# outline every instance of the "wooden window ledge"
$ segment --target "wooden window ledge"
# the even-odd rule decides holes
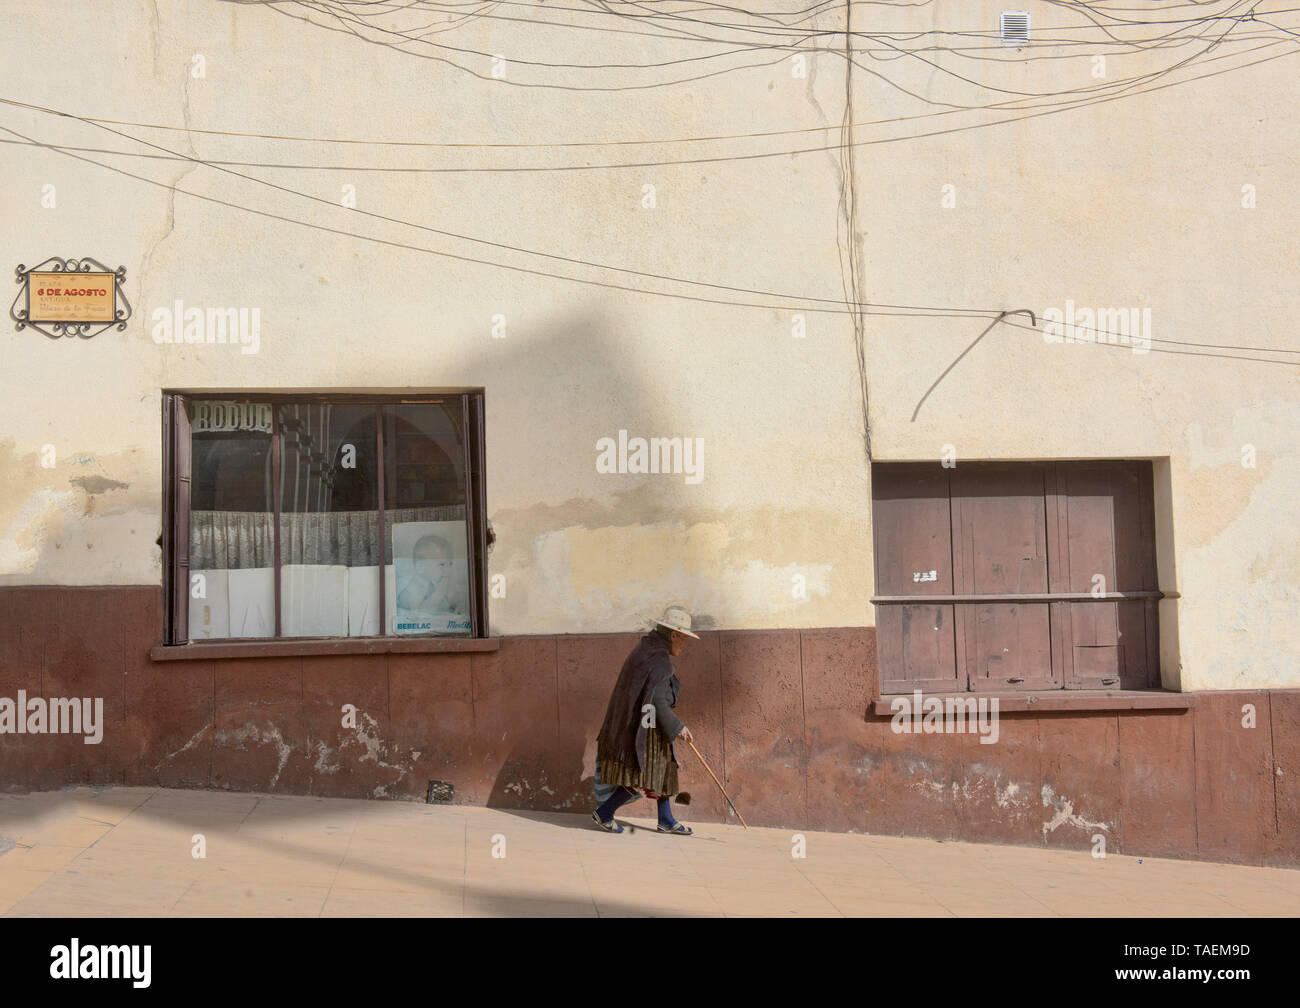
[[[1139,691],[1129,690],[1049,690],[1027,693],[973,692],[923,693],[924,699],[971,698],[998,698],[998,714],[1018,712],[1051,712],[1112,711],[1158,709],[1179,710],[1188,709],[1194,704],[1190,694],[1158,690]],[[895,712],[892,706],[893,701],[900,697],[911,699],[913,693],[883,695],[873,701],[873,714],[893,717]]]
[[[501,638],[474,638],[454,637],[432,638],[392,637],[368,637],[363,638],[255,640],[194,643],[174,646],[156,645],[151,648],[150,657],[153,661],[200,660],[303,656],[324,656],[358,654],[415,653],[478,653],[499,651]]]

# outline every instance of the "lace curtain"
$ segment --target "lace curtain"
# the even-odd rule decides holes
[[[379,565],[378,511],[282,513],[281,543],[284,564],[363,566]],[[190,570],[256,569],[274,567],[273,514],[264,512],[193,511],[190,522]],[[465,520],[464,505],[456,505],[386,510],[384,520],[390,532],[387,561],[392,564],[391,527],[404,522]]]

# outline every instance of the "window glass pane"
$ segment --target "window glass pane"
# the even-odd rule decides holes
[[[283,637],[331,637],[376,635],[380,633],[377,435],[375,405],[313,404],[280,405],[281,457],[281,629]]]
[[[189,637],[194,640],[267,637],[274,635],[274,589],[271,478],[271,408],[270,404],[227,401],[192,401],[192,482],[191,487]]]
[[[468,635],[471,631],[468,567],[468,541],[465,510],[464,434],[461,397],[449,397],[440,402],[383,406],[386,523],[393,590],[390,605],[390,632],[400,635]]]

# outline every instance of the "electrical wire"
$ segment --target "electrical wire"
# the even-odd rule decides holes
[[[995,309],[962,308],[858,302],[851,304],[841,299],[809,298],[803,300],[841,304],[845,307],[825,308],[809,304],[791,305],[745,302],[651,290],[560,274],[452,253],[313,223],[201,194],[143,176],[66,151],[57,144],[43,143],[0,124],[0,130],[49,150],[168,191],[251,214],[331,234],[359,239],[391,247],[449,258],[456,261],[496,267],[529,275],[562,280],[604,288],[702,303],[783,311],[841,314],[857,313],[890,317],[971,317],[1000,315]],[[799,296],[710,283],[632,270],[530,250],[466,236],[375,214],[366,214],[389,222],[507,250],[575,264],[688,285],[797,301]],[[1300,367],[1300,361],[1293,361],[1159,349],[1152,347],[1150,351],[1197,356],[1212,356]],[[1271,348],[1239,348],[1262,352],[1278,352]],[[1215,345],[1184,343],[1188,345],[1211,347]],[[1111,345],[1099,339],[1094,345]],[[256,182],[263,181],[247,176],[240,176]],[[1091,329],[1100,336],[1110,334]],[[1167,342],[1153,338],[1150,342]],[[309,199],[319,199],[299,193]]]
[[[213,202],[236,209],[242,209],[248,212],[281,220],[338,234],[346,234],[366,240],[375,241],[404,248],[425,252],[436,255],[443,255],[455,259],[517,270],[527,273],[584,283],[597,283],[597,285],[643,293],[660,294],[671,297],[683,297],[685,296],[665,292],[647,291],[636,288],[622,287],[579,278],[541,272],[534,270],[460,256],[421,247],[389,242],[370,236],[323,227],[306,222],[273,214],[221,200],[195,193],[173,186],[168,186],[155,180],[133,174],[88,158],[83,158],[71,153],[72,148],[35,140],[15,131],[1,126],[11,135],[18,137],[20,141],[43,147],[77,159],[140,181],[170,189],[192,197]],[[741,293],[750,293],[768,297],[796,300],[798,296],[719,285],[710,284],[657,274],[645,273],[602,264],[553,255],[532,250],[520,249],[516,247],[488,241],[426,227],[410,222],[388,217],[382,215],[368,214],[383,220],[402,225],[418,228],[449,237],[453,237],[461,240],[479,243],[516,252],[559,260],[564,262],[602,269],[618,271],[632,275],[650,277],[671,282],[701,286]],[[842,312],[846,311],[850,312],[865,311],[869,308],[873,314],[895,314],[897,309],[912,310],[925,313],[925,317],[951,316],[956,312],[964,313],[955,317],[976,313],[989,314],[989,310],[983,309],[944,309],[920,306],[904,306],[868,305],[855,296],[846,302],[839,299],[815,298],[811,300],[837,304],[845,304],[844,308],[827,309],[805,308],[803,310],[817,311],[821,310]],[[1205,49],[1163,70],[1129,79],[1133,82],[1123,89],[1128,90],[1136,86],[1138,82],[1146,81],[1150,79],[1157,79],[1187,64],[1200,55],[1210,51],[1226,38],[1239,19],[1229,19],[1233,21],[1218,39],[1213,42]],[[236,172],[230,173],[258,184],[265,185],[311,200],[323,203],[332,207],[337,206],[331,201],[327,200],[281,186],[277,186],[262,179]],[[842,134],[842,140],[841,144],[819,150],[839,149],[842,153],[858,145],[851,141],[851,123],[848,116],[841,126]],[[220,170],[225,170],[220,163],[207,161],[197,158],[190,158],[175,152],[171,152],[172,157],[182,160],[186,160]],[[1099,99],[1086,99],[1076,103],[1063,103],[1062,110],[1108,100],[1114,100],[1120,95],[1112,95]],[[779,310],[786,309],[787,306],[762,305],[730,301],[717,301],[713,303],[733,305],[743,307],[775,308]],[[88,125],[105,128],[101,123],[90,119],[45,109],[40,109],[56,115],[60,115],[79,120]],[[1095,87],[1074,89],[1070,91],[1057,92],[1053,93],[1058,95],[1082,93],[1096,90],[1103,87],[1110,88],[1114,87],[1118,82],[1112,82],[1106,85],[1100,85]],[[126,139],[164,151],[166,150],[141,139],[115,130],[108,130]],[[704,159],[707,160],[746,160],[756,156],[774,156],[772,155],[751,155],[734,158],[716,159]],[[1211,347],[1216,346],[1211,344],[1181,343],[1177,341],[1158,341],[1163,342],[1180,343],[1180,345]],[[902,139],[915,139],[919,137],[888,138],[888,141],[868,141],[868,143],[887,142],[896,142]],[[127,152],[109,151],[108,153],[120,156],[145,156]],[[1041,95],[1025,92],[1019,92],[1027,97],[1046,97],[1053,92]],[[847,49],[847,40],[854,35],[847,25],[844,34]],[[1235,347],[1231,349],[1247,349],[1262,352],[1271,352],[1265,348],[1242,348]],[[1215,17],[1194,20],[1204,21],[1221,19],[1221,15]],[[700,163],[699,159],[689,161],[664,163]],[[1173,86],[1177,83],[1184,83],[1184,80],[1171,83],[1160,87]],[[1238,7],[1243,0],[1239,0],[1228,9]],[[1147,93],[1161,88],[1151,88],[1138,93]],[[1268,60],[1258,60],[1248,65],[1248,67]],[[902,51],[899,55],[914,55],[912,52]],[[1195,354],[1199,356],[1224,356],[1213,354]],[[21,105],[25,104],[5,100],[9,104]],[[1225,70],[1217,73],[1203,76],[1216,76],[1220,73],[1229,72]],[[802,153],[811,151],[795,151],[779,153]],[[691,297],[686,300],[711,300]],[[620,167],[641,167],[645,165],[629,165]],[[552,166],[547,170],[564,170]],[[887,312],[879,312],[881,308],[891,309]],[[1274,363],[1293,363],[1284,361],[1270,361]],[[1246,360],[1259,360],[1259,358],[1240,358]],[[1158,351],[1165,352],[1179,353],[1183,351]],[[983,86],[977,82],[969,81],[977,86]],[[977,125],[995,125],[998,123],[989,123]],[[591,166],[595,167],[617,167],[615,166]],[[1269,23],[1271,27],[1276,28],[1280,27]],[[1283,353],[1297,352],[1284,350]],[[1024,118],[1033,118],[1036,116],[1025,116]],[[1013,120],[1002,120],[999,122],[1007,122]],[[819,127],[816,129],[824,129],[830,127]],[[599,68],[608,68],[607,64]],[[406,7],[414,6],[413,2]],[[1108,345],[1103,342],[1097,345]],[[936,66],[935,69],[944,69]],[[1190,79],[1202,79],[1198,77]],[[265,165],[258,165],[264,167],[269,167]],[[365,170],[363,169],[350,169],[354,170]],[[1268,57],[1271,59],[1279,57]],[[1240,69],[1239,67],[1229,69]],[[31,108],[35,106],[24,106]],[[631,6],[639,6],[635,4]]]
[[[752,153],[644,161],[567,165],[417,168],[397,168],[378,166],[340,166],[211,160],[203,162],[216,167],[236,166],[282,168],[306,170],[440,174],[495,174],[636,169],[760,160],[803,154],[837,151],[841,145],[833,144]],[[1136,86],[1130,82],[1116,94],[1047,104],[1042,111],[942,129],[891,137],[852,141],[853,146],[862,147],[924,139],[1019,122],[1130,97],[1122,92]],[[1224,69],[1146,88],[1134,94],[1141,95],[1247,68],[1300,53],[1297,49]],[[0,104],[7,104],[75,119],[93,126],[114,120],[98,120],[1,97]],[[1010,113],[1040,106],[1000,104],[952,111],[971,111],[1003,107]],[[1207,63],[1243,55],[1279,44],[1281,40],[1238,53],[1227,54],[1202,60]],[[145,158],[150,155],[91,148],[91,152]],[[124,138],[168,151],[129,134],[108,130]],[[170,151],[170,155],[153,159],[189,159],[188,155]],[[1148,74],[1128,79],[1135,82],[1153,77]],[[1156,76],[1167,74],[1177,66],[1157,72]],[[823,130],[834,128],[827,126],[812,129]]]
[[[325,144],[453,149],[462,148],[493,149],[541,149],[660,145],[714,142],[798,135],[840,128],[830,125],[704,136],[584,141],[514,142],[384,140],[294,135],[215,129],[89,116],[83,116],[85,120],[134,128],[213,136]],[[1017,98],[982,105],[960,106],[920,114],[851,123],[855,129],[950,115],[964,111],[980,111],[1044,107],[1023,103]],[[50,111],[41,107],[10,100],[10,104],[42,111]],[[1260,36],[1241,36],[1235,41],[1254,40]],[[1257,51],[1268,46],[1258,46],[1245,52]],[[308,166],[283,165],[283,167],[304,167]],[[360,166],[354,170],[371,170]],[[1279,38],[1273,44],[1283,43]],[[1128,82],[1136,78],[1123,78]]]

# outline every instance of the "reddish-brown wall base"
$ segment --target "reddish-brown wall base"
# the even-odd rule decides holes
[[[161,593],[155,588],[0,588],[0,697],[104,697],[106,727],[103,743],[86,746],[80,736],[0,734],[0,788],[16,792],[79,785],[154,785],[332,796],[423,799],[430,778],[454,783],[457,803],[578,812],[591,808],[594,743],[610,688],[637,634],[505,638],[498,653],[361,655],[154,663],[147,653],[159,641]],[[1108,852],[1300,866],[1300,690],[1217,692],[1192,695],[1192,710],[1001,716],[999,741],[989,746],[971,734],[893,734],[889,718],[868,713],[878,683],[873,629],[708,632],[676,661],[683,689],[677,709],[751,825],[894,834],[1087,850],[1102,833]],[[684,818],[723,822],[727,809],[702,768],[682,752],[682,784],[695,798]],[[343,728],[343,705],[356,705],[358,729]],[[1256,727],[1243,727],[1244,704],[1255,705]]]

